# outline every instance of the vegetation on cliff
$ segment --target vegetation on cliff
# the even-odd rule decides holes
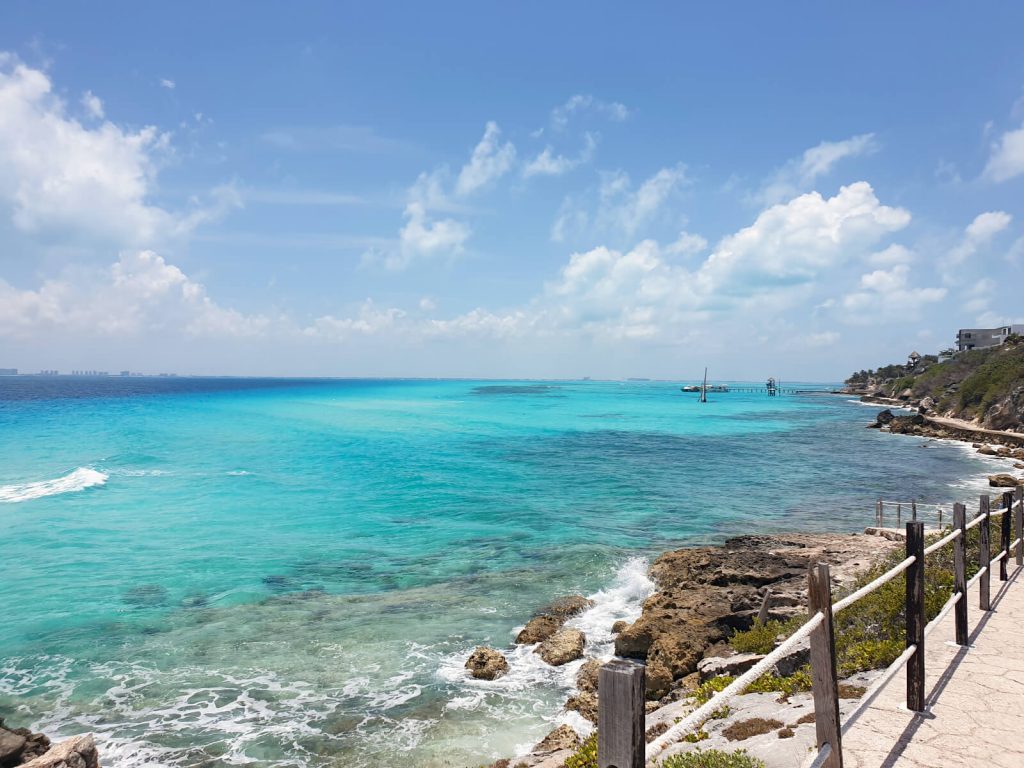
[[[849,391],[864,395],[901,399],[924,407],[941,415],[981,422],[984,426],[996,429],[1024,430],[1024,336],[1011,336],[999,347],[963,351],[941,362],[937,356],[924,356],[911,368],[905,365],[890,365],[874,370],[861,370],[845,381]]]

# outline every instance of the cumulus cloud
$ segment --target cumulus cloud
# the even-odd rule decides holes
[[[679,164],[672,167],[662,168],[634,189],[628,174],[620,171],[604,175],[599,192],[600,204],[597,216],[598,223],[608,227],[620,229],[629,235],[633,235],[642,227],[650,223],[661,211],[664,205],[688,182],[685,165]]]
[[[867,155],[877,151],[878,145],[872,132],[855,136],[845,140],[834,142],[824,141],[814,147],[808,149],[799,157],[791,160],[773,174],[753,196],[753,200],[761,204],[770,204],[779,202],[809,188],[820,178],[830,173],[841,160],[848,158]]]
[[[213,191],[209,203],[199,201],[190,212],[171,213],[150,200],[159,164],[170,153],[170,136],[151,126],[129,131],[107,120],[89,128],[70,115],[64,101],[54,94],[51,80],[43,71],[29,67],[10,55],[0,55],[0,206],[9,209],[12,223],[21,231],[50,238],[71,237],[79,246],[85,238],[97,238],[118,248],[150,247],[182,234],[241,203],[226,186]],[[92,119],[104,118],[102,100],[87,90],[81,102]]]
[[[947,289],[940,287],[915,287],[910,284],[910,267],[905,264],[898,264],[887,270],[881,269],[861,275],[859,289],[845,295],[838,301],[826,302],[825,307],[836,310],[848,323],[855,325],[867,325],[888,322],[898,319],[904,322],[918,318],[923,307],[942,300],[947,294]]]
[[[176,82],[170,79],[164,78],[159,81],[160,86],[166,89],[170,90],[174,90],[176,87]]]
[[[502,143],[500,130],[496,123],[492,121],[486,124],[484,135],[474,149],[468,163],[464,165],[459,174],[456,184],[456,192],[460,195],[468,195],[491,183],[508,172],[515,162],[516,152],[514,145],[510,142]]]
[[[373,335],[393,329],[407,314],[402,310],[397,308],[380,309],[368,298],[361,306],[355,317],[338,317],[331,315],[323,315],[301,330],[302,335],[309,338],[333,342],[343,342],[357,335]]]
[[[215,303],[207,294],[205,287],[152,251],[124,252],[115,263],[104,269],[68,268],[59,276],[47,279],[36,289],[20,289],[0,280],[0,336],[19,337],[53,330],[92,335],[136,336],[150,332],[170,330],[196,336],[239,337],[259,334],[269,325],[267,317],[247,315]]]
[[[867,263],[873,266],[885,267],[913,262],[916,258],[916,254],[911,250],[904,246],[899,244],[893,244],[880,251],[877,251],[870,254],[865,259]]]
[[[995,182],[1003,182],[1024,173],[1024,125],[1018,129],[1005,132],[992,144],[989,158],[983,173],[984,177]]]
[[[441,219],[433,219],[422,203],[415,201],[409,203],[405,210],[406,224],[399,230],[399,251],[385,255],[384,264],[389,270],[402,270],[418,259],[440,255],[457,255],[463,251],[465,241],[469,238],[471,231],[467,225],[451,218]]]
[[[690,256],[704,251],[708,245],[708,241],[702,236],[684,231],[682,231],[677,239],[665,248],[665,252],[673,255]]]

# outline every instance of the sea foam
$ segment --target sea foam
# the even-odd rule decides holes
[[[107,474],[91,468],[79,467],[68,474],[55,479],[19,484],[0,486],[0,503],[10,503],[21,502],[61,494],[81,491],[91,487],[104,485],[108,478]]]

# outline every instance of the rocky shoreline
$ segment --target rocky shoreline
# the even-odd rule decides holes
[[[52,744],[50,739],[43,734],[34,732],[26,728],[10,728],[5,725],[4,719],[0,717],[0,768],[99,768],[98,753],[91,733],[70,738],[57,744]]]
[[[816,562],[829,562],[836,590],[850,586],[857,575],[900,544],[883,537],[862,534],[795,534],[781,535],[749,535],[729,539],[720,546],[691,547],[665,552],[648,569],[657,589],[644,603],[640,617],[632,623],[615,622],[615,655],[642,660],[646,665],[649,722],[672,721],[667,713],[677,713],[697,686],[708,678],[745,671],[762,658],[756,654],[738,654],[726,641],[736,631],[750,628],[758,618],[783,621],[806,612],[806,582],[808,566]],[[558,768],[581,742],[582,735],[565,723],[554,730],[526,756],[494,763],[492,768]],[[565,703],[565,710],[597,723],[597,672],[607,658],[587,658],[576,675],[576,690]],[[564,630],[551,606],[572,605],[576,613],[586,609],[578,595],[554,603],[538,612],[516,639],[537,643],[537,651]],[[779,675],[789,675],[807,661],[805,649],[780,663]],[[500,652],[478,648],[467,663],[469,670],[482,659],[481,651]]]

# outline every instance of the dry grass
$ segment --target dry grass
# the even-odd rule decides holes
[[[776,730],[784,727],[784,723],[774,719],[752,718],[734,723],[722,730],[722,736],[731,741],[740,741]]]

